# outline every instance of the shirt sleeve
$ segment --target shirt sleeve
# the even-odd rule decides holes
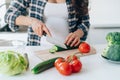
[[[89,14],[86,15],[81,17],[79,21],[78,22],[77,28],[82,30],[84,33],[83,37],[80,39],[84,41],[85,40],[86,40],[88,33],[90,25],[89,18]]]
[[[26,15],[27,11],[27,7],[29,7],[29,2],[28,4],[27,0],[26,1],[24,0],[14,0],[12,1],[11,1],[10,5],[6,13],[4,19],[5,17],[5,22],[9,24],[9,28],[14,32],[16,32],[18,29],[19,28],[15,23],[16,18],[21,15]]]

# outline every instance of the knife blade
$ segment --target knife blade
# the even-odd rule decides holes
[[[64,43],[57,39],[52,37],[47,36],[46,39],[47,41],[51,43],[56,45],[65,49],[67,49],[66,45]]]

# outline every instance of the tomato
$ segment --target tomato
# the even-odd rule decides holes
[[[82,42],[79,46],[79,48],[78,48],[81,53],[86,53],[90,52],[90,45],[88,43],[84,42]]]
[[[66,75],[66,76],[71,74],[72,73],[72,69],[70,64],[69,63],[65,61],[65,62],[60,63],[59,66],[58,70],[61,74]]]
[[[58,58],[55,62],[54,64],[57,70],[58,70],[58,67],[60,63],[65,61],[64,58]]]
[[[66,75],[70,75],[71,73],[75,73],[79,72],[82,68],[82,63],[78,60],[77,56],[73,55],[68,56],[65,60],[65,58],[58,58],[55,62],[55,66],[56,68],[61,74]]]
[[[82,63],[78,60],[74,60],[71,62],[72,72],[74,73],[79,72],[82,68]]]
[[[66,75],[70,75],[72,73],[72,69],[70,64],[68,64],[70,63],[64,60],[66,59],[62,58],[58,58],[55,62],[55,66],[56,68],[61,74]]]
[[[72,68],[72,72],[75,73],[80,71],[82,67],[82,63],[78,60],[77,56],[73,55],[69,55],[71,56],[68,56],[66,60],[69,62]]]

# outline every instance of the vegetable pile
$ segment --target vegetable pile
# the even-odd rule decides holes
[[[1,74],[12,75],[16,75],[24,72],[25,71],[26,71],[28,64],[27,60],[20,54],[13,51],[3,51],[5,52],[0,52],[0,72]]]
[[[60,73],[63,75],[67,75],[65,76],[70,75],[73,73],[76,73],[80,71],[82,68],[82,62],[81,64],[80,60],[78,60],[77,56],[73,55],[70,55],[72,56],[68,56],[65,60],[65,58],[58,58],[55,62],[55,66],[56,68],[59,72]]]
[[[105,48],[102,54],[102,56],[110,60],[115,61],[120,61],[120,32],[111,32],[107,34],[106,39],[108,43],[108,44],[107,48]]]
[[[82,68],[82,64],[80,60],[79,60],[75,54],[77,53],[74,53],[74,55],[71,55],[66,58],[66,59],[61,57],[57,57],[49,59],[39,63],[32,68],[31,71],[33,74],[38,74],[44,71],[46,71],[46,70],[51,68],[55,66],[56,68],[61,74],[66,75],[70,75],[70,74],[79,72]],[[55,45],[48,51],[51,53],[55,53],[56,52],[68,50],[73,49],[78,49],[80,53],[87,54],[89,51],[90,53],[90,45],[86,42],[81,42],[82,43],[78,46],[76,47],[73,47],[67,46],[67,49],[65,49]]]

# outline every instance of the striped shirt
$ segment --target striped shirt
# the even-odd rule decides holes
[[[15,0],[11,2],[11,4],[8,9],[5,16],[5,22],[9,24],[9,28],[14,32],[15,32],[19,29],[18,25],[15,24],[15,20],[18,16],[23,15],[25,16],[27,12],[29,15],[29,16],[37,19],[42,21],[43,23],[44,21],[44,9],[47,2],[47,0]],[[77,30],[77,29],[81,29],[84,33],[83,37],[79,40],[84,41],[85,41],[87,37],[90,24],[89,21],[89,14],[87,14],[84,16],[78,17],[75,12],[75,9],[73,8],[71,0],[66,0],[66,3],[68,11],[68,20],[69,28],[69,32],[73,32]],[[30,25],[28,28],[28,38],[27,45],[32,46],[39,46],[40,44],[40,42],[41,38],[33,32],[32,28]]]

